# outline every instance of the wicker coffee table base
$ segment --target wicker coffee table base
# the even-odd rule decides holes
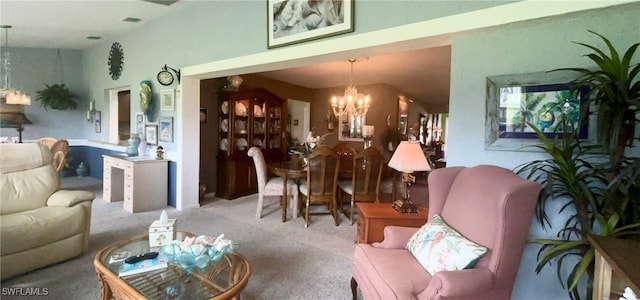
[[[169,299],[173,298],[188,299],[240,299],[240,293],[246,286],[251,273],[250,263],[245,257],[237,253],[225,255],[220,261],[209,266],[205,274],[195,271],[189,275],[179,266],[170,263],[168,268],[119,278],[116,271],[120,264],[109,264],[109,259],[112,253],[128,247],[149,251],[148,247],[144,250],[144,244],[148,245],[148,235],[144,234],[128,240],[120,241],[109,246],[98,253],[94,260],[94,266],[102,287],[101,299]],[[184,236],[194,236],[190,233],[183,232],[178,234]]]

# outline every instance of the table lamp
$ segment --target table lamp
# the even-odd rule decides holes
[[[409,190],[409,186],[411,182],[415,181],[415,176],[411,175],[415,171],[430,171],[431,169],[419,143],[412,141],[402,141],[397,148],[388,164],[388,166],[402,173],[403,188],[402,199],[394,201],[392,205],[393,208],[402,213],[418,213],[418,208],[410,199]]]

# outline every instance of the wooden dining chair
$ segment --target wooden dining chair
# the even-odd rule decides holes
[[[324,145],[315,150],[307,156],[307,175],[306,182],[301,183],[299,189],[305,204],[304,208],[305,227],[309,227],[309,215],[320,215],[331,214],[337,227],[339,224],[339,218],[337,206],[337,182],[340,163],[339,155],[332,149]],[[318,211],[310,212],[310,206],[313,204],[321,204],[326,205],[328,211]]]
[[[339,181],[339,194],[338,198],[340,210],[348,217],[353,226],[354,220],[354,212],[355,202],[380,202],[381,186],[385,164],[384,157],[380,151],[373,147],[369,147],[359,152],[353,157],[352,168],[352,176],[351,180]],[[345,204],[349,204],[348,209],[344,209]]]
[[[66,160],[66,156],[70,149],[68,141],[64,139],[56,140],[50,147],[50,150],[53,156],[54,164],[56,168],[56,172],[60,175],[65,165]]]
[[[41,138],[35,141],[36,143],[41,144],[46,146],[50,149],[52,148],[54,144],[59,140],[54,138],[48,137],[43,137],[45,138]]]
[[[256,214],[256,218],[261,218],[264,205],[264,197],[277,196],[282,197],[284,185],[282,177],[268,177],[268,170],[262,151],[257,147],[251,147],[246,154],[252,158],[255,166],[258,186],[258,200]],[[287,185],[287,190],[288,198],[290,197],[292,201],[288,201],[292,207],[293,215],[296,219],[298,216],[298,186],[294,180],[288,179],[286,183]]]
[[[340,163],[339,178],[351,178],[350,173],[352,171],[353,161],[353,157],[358,152],[346,142],[338,142],[332,149],[339,155],[340,159]]]

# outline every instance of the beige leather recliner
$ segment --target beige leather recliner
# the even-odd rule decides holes
[[[92,192],[82,191],[60,190],[60,181],[52,160],[52,154],[46,146],[34,143],[27,144],[0,144],[0,239],[2,247],[0,249],[0,279],[4,279],[78,256],[88,250],[92,200],[96,197]]]

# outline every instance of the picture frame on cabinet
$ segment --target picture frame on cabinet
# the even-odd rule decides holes
[[[135,115],[136,133],[140,135],[139,136],[144,134],[145,127],[145,122],[144,113],[140,112],[136,112]]]
[[[165,142],[173,142],[174,137],[173,128],[173,117],[163,117],[160,119],[159,126],[159,140]]]
[[[175,91],[172,89],[162,89],[160,95],[161,99],[160,103],[160,107],[161,111],[173,111],[175,108]]]
[[[148,145],[158,145],[158,125],[145,125],[145,134],[144,136],[146,141]]]
[[[354,0],[330,1],[299,1],[267,0],[267,8],[268,48],[274,48],[318,39],[354,31]],[[305,17],[296,21],[294,18],[299,18],[296,9],[309,12],[308,14],[302,13]],[[303,7],[295,7],[299,5]]]

